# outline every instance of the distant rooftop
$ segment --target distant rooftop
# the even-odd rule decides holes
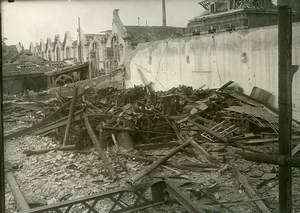
[[[174,38],[182,36],[184,34],[185,28],[181,27],[173,27],[153,26],[125,26],[126,29],[128,34],[128,38],[129,38],[133,41],[139,43],[143,42],[147,42],[159,40],[163,40],[169,38]]]

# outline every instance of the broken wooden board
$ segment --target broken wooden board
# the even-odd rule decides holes
[[[64,126],[67,124],[67,119],[64,119],[64,120],[52,123],[44,127],[33,132],[34,135],[39,135],[53,130],[54,129]],[[81,120],[82,115],[77,115],[73,118],[73,122]]]
[[[94,145],[97,152],[103,161],[109,172],[111,177],[114,178],[115,178],[115,174],[112,166],[111,163],[105,154],[104,150],[103,150],[101,145],[98,140],[92,128],[86,115],[84,115],[83,118],[85,126],[87,129],[89,135]]]
[[[16,202],[19,207],[20,208],[22,212],[27,212],[31,209],[30,208],[26,198],[22,192],[12,172],[9,171],[5,173],[6,177],[7,180],[11,190],[14,196]]]
[[[231,165],[232,169],[234,173],[238,179],[239,181],[243,186],[245,190],[250,197],[255,199],[258,198],[259,198],[255,191],[253,189],[248,182],[248,181],[245,176],[240,173],[236,167],[232,164]],[[262,200],[258,200],[254,202],[263,213],[271,213],[271,212],[268,208],[264,203]]]
[[[73,95],[71,102],[70,111],[69,109],[69,114],[66,126],[65,133],[63,141],[63,145],[65,146],[67,145],[69,141],[69,137],[71,125],[74,114],[75,109],[76,105],[77,97],[78,87],[75,86],[74,88]]]
[[[71,103],[71,100],[70,100],[57,110],[49,115],[41,121],[41,122],[34,125],[28,128],[22,129],[16,132],[4,136],[4,140],[8,140],[12,138],[16,138],[28,133],[29,133],[42,127],[48,124],[57,116],[61,114],[61,112],[69,107]],[[83,96],[89,89],[87,89],[80,93],[77,98],[79,98]]]
[[[135,175],[131,178],[130,179],[132,184],[136,182],[152,171],[165,162],[174,155],[178,152],[183,148],[187,146],[193,139],[192,137],[188,139],[185,142],[169,152],[169,153],[160,159],[154,162],[149,166],[142,170],[142,171]]]

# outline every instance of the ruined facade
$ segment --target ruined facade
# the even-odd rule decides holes
[[[117,8],[113,13],[112,33],[107,40],[106,47],[106,64],[109,69],[113,69],[118,66],[123,65],[126,59],[131,57],[130,52],[136,48],[139,43],[142,43],[154,41],[161,40],[169,38],[174,38],[182,36],[185,32],[185,28],[176,27],[160,26],[132,26],[124,25],[119,16]]]
[[[220,32],[225,31],[232,31],[236,30],[275,25],[277,24],[278,16],[277,10],[275,5],[273,5],[271,0],[208,0],[204,0],[198,3],[206,10],[202,14],[189,21],[188,26],[190,33],[194,35]]]

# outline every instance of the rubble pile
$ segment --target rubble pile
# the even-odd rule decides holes
[[[276,112],[260,101],[239,92],[237,88],[229,86],[234,82],[229,82],[218,89],[202,89],[194,90],[190,87],[182,86],[163,92],[154,92],[150,85],[123,90],[108,88],[97,90],[89,88],[79,93],[75,87],[73,97],[63,98],[58,95],[47,99],[23,97],[6,102],[9,106],[4,117],[6,128],[12,123],[21,121],[29,126],[23,129],[6,131],[7,146],[6,159],[11,162],[16,162],[16,176],[25,195],[31,200],[44,200],[41,205],[70,200],[90,194],[141,182],[146,182],[152,178],[162,178],[183,179],[187,181],[182,190],[188,194],[192,200],[205,203],[210,200],[209,205],[217,205],[220,212],[259,212],[256,208],[269,208],[271,212],[276,212],[277,204],[276,198],[277,190],[277,166],[247,162],[240,155],[241,151],[274,154],[278,153],[277,141],[278,137],[278,116]],[[295,121],[293,127],[293,142],[300,139],[300,124]],[[263,194],[264,200],[241,203],[245,200],[258,198],[259,192]],[[292,153],[296,155],[300,148],[296,143]],[[14,150],[14,146],[19,147],[17,156],[9,150]],[[248,192],[252,185],[258,193]],[[240,189],[241,184],[246,191]],[[296,170],[294,175],[299,176]],[[300,188],[300,183],[296,187]]]

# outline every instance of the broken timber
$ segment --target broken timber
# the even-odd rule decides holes
[[[194,138],[190,138],[187,140],[182,144],[174,149],[166,155],[160,159],[154,162],[154,163],[147,167],[139,173],[129,179],[131,179],[131,183],[135,183],[136,182],[149,173],[165,162],[174,155],[178,152],[183,148],[187,146],[193,139]]]
[[[292,167],[296,167],[300,168],[300,157],[293,157],[282,155],[273,155],[257,153],[249,152],[236,152],[242,155],[246,160],[263,163],[273,164],[283,166]]]
[[[68,116],[64,117],[54,122],[50,123],[46,126],[33,132],[34,135],[38,135],[49,132],[50,131],[59,127],[66,125],[68,120]],[[80,110],[75,113],[74,114],[75,117],[73,118],[73,122],[76,121],[80,120],[81,119],[81,115],[83,111],[84,110]]]
[[[20,188],[12,172],[8,171],[7,173],[6,171],[6,178],[13,194],[17,204],[20,208],[22,212],[28,212],[30,209],[29,205]]]
[[[113,168],[110,164],[109,160],[108,159],[105,154],[104,150],[102,149],[100,144],[92,128],[86,115],[83,116],[85,127],[86,127],[93,144],[94,144],[96,150],[100,156],[103,161],[109,172],[111,177],[114,178],[115,176]]]
[[[70,108],[69,115],[66,127],[65,132],[63,143],[64,147],[65,146],[68,144],[69,140],[69,136],[71,124],[73,117],[74,112],[77,98],[78,87],[74,87],[74,90],[72,99]]]
[[[200,145],[194,140],[193,139],[190,143],[194,148],[204,156],[208,159],[207,160],[213,164],[217,164],[218,165],[219,163],[217,159],[212,156]]]
[[[66,146],[59,147],[53,148],[42,149],[36,150],[24,150],[23,153],[27,155],[27,156],[40,154],[45,153],[52,151],[61,150],[75,150],[76,148],[76,146],[74,145],[68,145]]]
[[[50,123],[53,119],[54,118],[60,114],[61,112],[69,107],[71,103],[71,100],[70,100],[57,110],[51,114],[49,115],[41,121],[41,122],[34,125],[28,128],[22,129],[18,131],[5,136],[4,135],[4,140],[10,140],[8,139],[19,137],[25,134],[29,133],[42,127]],[[83,96],[89,89],[87,89],[80,93],[77,98],[79,98]]]
[[[245,176],[240,173],[236,167],[232,164],[231,166],[233,171],[241,184],[242,184],[248,195],[252,198],[258,198],[258,195],[256,193],[249,184]],[[259,209],[264,213],[271,213],[271,212],[267,207],[262,200],[257,200],[255,202]]]

